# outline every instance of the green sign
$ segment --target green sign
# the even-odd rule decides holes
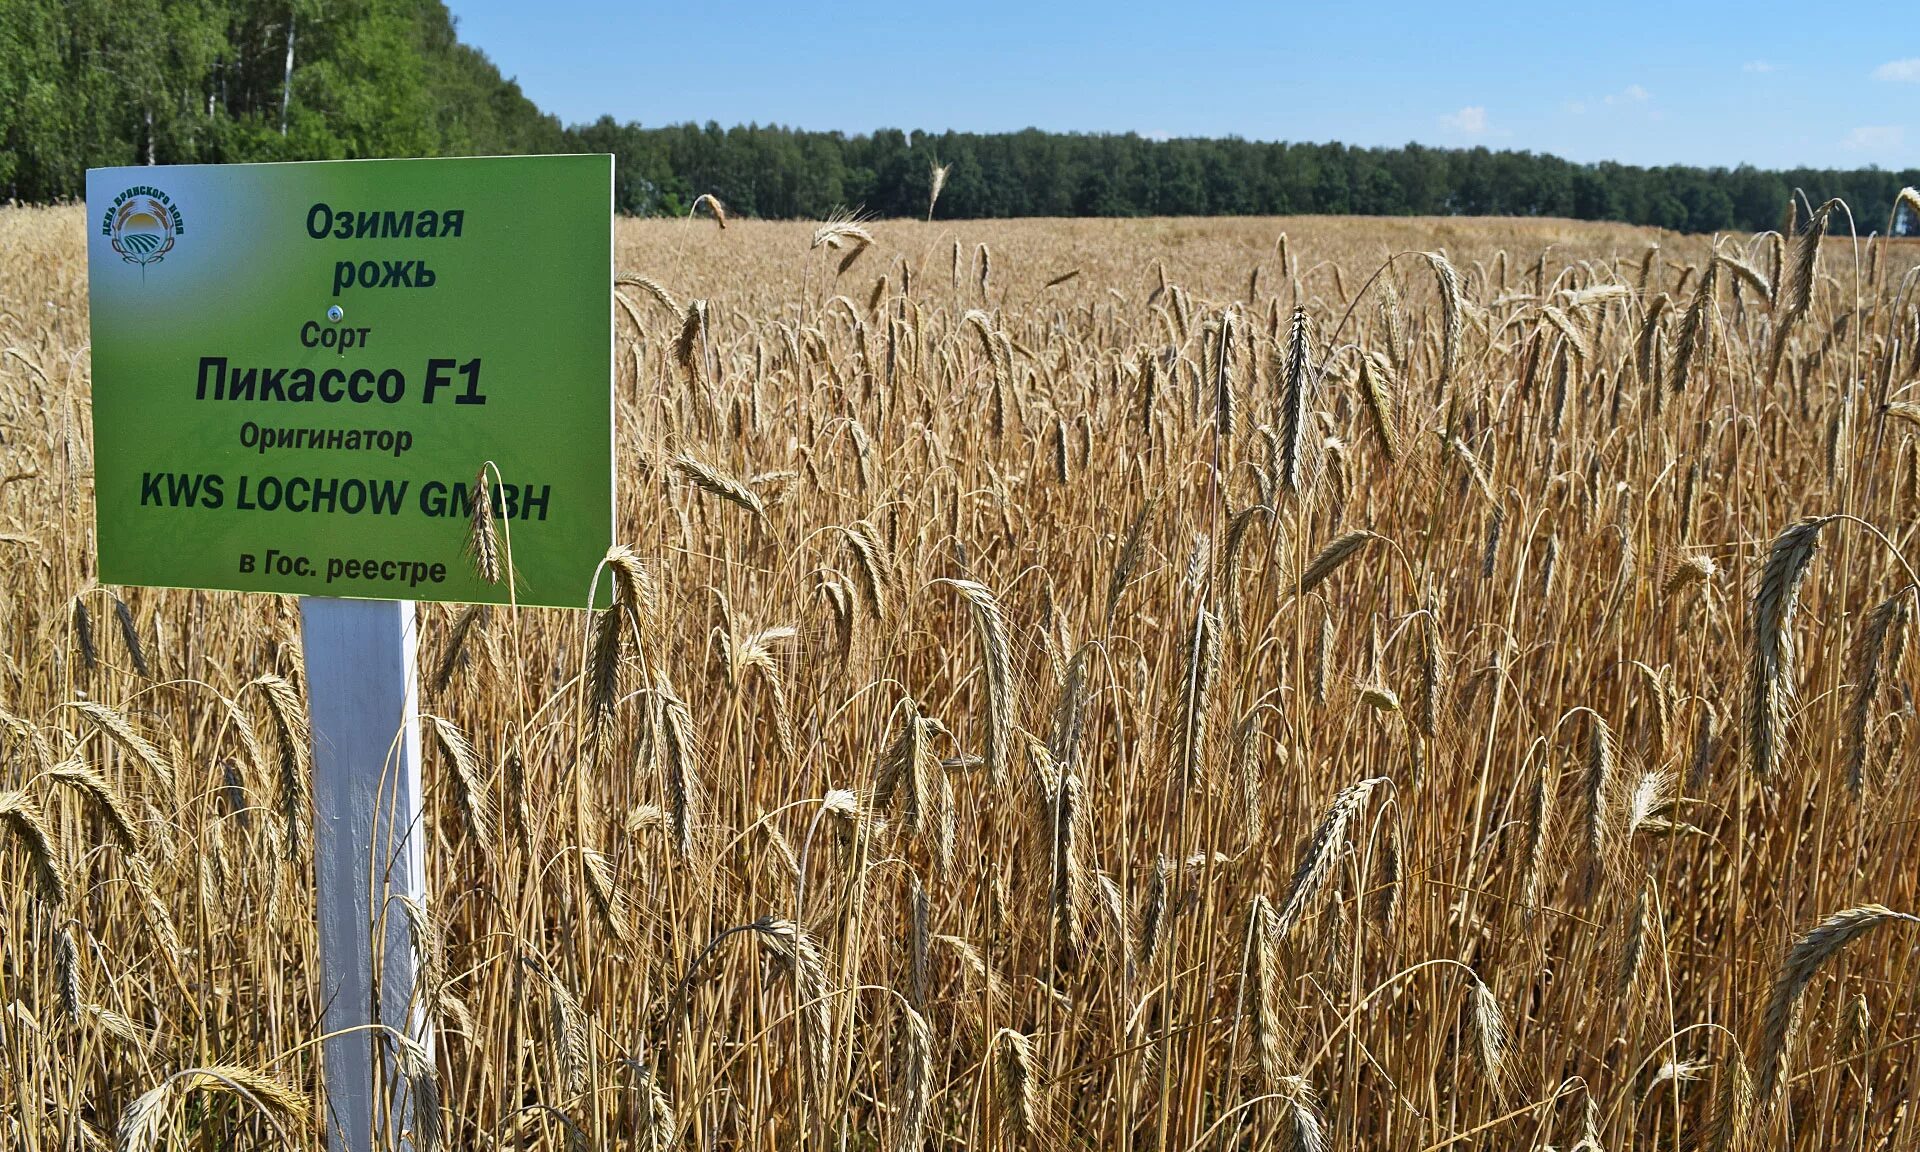
[[[358,598],[507,602],[509,585],[481,580],[467,554],[477,477],[485,462],[502,556],[509,547],[519,603],[584,607],[595,568],[612,539],[612,158],[603,155],[114,168],[86,174],[99,577],[104,583],[213,588]]]

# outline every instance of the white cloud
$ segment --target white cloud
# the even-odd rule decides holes
[[[1653,94],[1641,84],[1634,83],[1614,92],[1607,93],[1596,98],[1570,100],[1563,104],[1564,111],[1575,116],[1582,116],[1591,112],[1603,117],[1609,116],[1605,109],[1619,109],[1624,114],[1628,109],[1639,108],[1646,117],[1659,120],[1660,116]]]
[[[1764,59],[1749,61],[1742,65],[1741,70],[1747,73],[1770,73],[1776,71],[1777,66],[1768,61]]]
[[[1890,152],[1899,148],[1904,140],[1904,126],[1891,125],[1887,126],[1864,126],[1853,128],[1841,142],[1841,148],[1855,152]]]
[[[1439,118],[1443,126],[1451,131],[1470,136],[1486,135],[1489,131],[1485,106],[1467,106],[1454,113],[1443,115]]]
[[[1891,61],[1876,68],[1872,74],[1873,79],[1885,82],[1920,83],[1920,57]]]

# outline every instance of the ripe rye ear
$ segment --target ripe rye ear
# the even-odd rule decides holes
[[[746,511],[752,516],[756,524],[765,527],[769,524],[766,505],[760,496],[746,483],[693,456],[683,453],[675,456],[671,462],[673,470],[692,487],[701,492],[717,497]]]
[[[123,643],[138,675],[142,678],[148,678],[150,674],[148,663],[141,641],[138,627],[129,606],[115,594],[112,598],[115,616]]]
[[[57,762],[45,732],[39,727],[0,708],[0,733],[16,741],[30,753],[32,763],[41,770],[51,769]]]
[[[49,777],[55,782],[80,792],[98,807],[116,842],[124,853],[137,854],[142,850],[142,839],[134,822],[132,810],[116,788],[101,774],[78,758],[61,763],[50,770]]]
[[[1644,298],[1653,284],[1653,274],[1656,269],[1660,245],[1651,242],[1643,252],[1635,284],[1635,294]]]
[[[1435,251],[1422,253],[1434,274],[1442,311],[1442,358],[1438,389],[1444,391],[1450,381],[1457,362],[1459,343],[1464,330],[1461,288],[1457,272],[1443,253]]]
[[[1347,845],[1351,823],[1376,787],[1392,785],[1385,776],[1360,780],[1342,790],[1336,797],[1305,846],[1286,901],[1278,917],[1276,929],[1281,939],[1288,938],[1309,912]]]
[[[1281,386],[1280,479],[1287,494],[1298,500],[1310,493],[1317,464],[1316,446],[1319,442],[1311,426],[1311,408],[1319,378],[1312,364],[1308,319],[1305,308],[1295,308],[1289,330],[1289,338],[1283,360],[1276,367]]]
[[[666,781],[668,804],[679,854],[683,860],[691,859],[697,830],[706,803],[699,744],[690,707],[674,691],[664,670],[657,672],[654,694],[658,702],[659,716],[657,740]]]
[[[1371,531],[1362,529],[1347,533],[1337,538],[1311,558],[1296,587],[1296,595],[1304,595],[1326,579],[1370,541],[1383,538]]]
[[[1439,622],[1437,602],[1430,591],[1427,604],[1420,613],[1420,668],[1421,684],[1415,712],[1416,723],[1423,734],[1430,739],[1438,738],[1440,717],[1450,678],[1450,670]]]
[[[691,220],[703,204],[708,208],[713,219],[721,230],[725,230],[728,223],[728,213],[722,201],[711,193],[698,196],[689,208],[688,219]]]
[[[1013,668],[1008,628],[1004,612],[990,589],[975,580],[940,578],[931,583],[949,586],[958,591],[969,605],[985,675],[989,716],[985,732],[984,753],[991,783],[997,788],[1005,784],[1011,751],[1019,687]]]
[[[1235,409],[1232,382],[1232,351],[1235,337],[1234,310],[1228,309],[1221,312],[1217,325],[1208,326],[1217,329],[1217,339],[1207,350],[1212,352],[1211,362],[1215,412],[1215,433],[1223,441],[1232,441],[1235,430]]]
[[[583,871],[593,906],[610,933],[616,940],[625,941],[630,933],[624,897],[617,888],[613,863],[602,852],[582,846],[580,850]]]
[[[68,920],[57,927],[54,932],[55,966],[61,1009],[71,1021],[77,1021],[81,1018],[86,1000],[86,976],[80,960],[80,952],[74,929],[78,921]]]
[[[1490,986],[1475,975],[1471,995],[1476,1054],[1483,1074],[1497,1096],[1505,1096],[1508,1081],[1507,1055],[1510,1047],[1510,1037],[1504,1014]]]
[[[460,664],[465,651],[466,643],[475,625],[485,612],[486,605],[471,604],[464,607],[449,632],[445,647],[432,682],[432,690],[435,695],[445,692]]]
[[[1081,842],[1084,836],[1080,778],[1069,770],[1062,774],[1052,805],[1051,865],[1052,885],[1050,900],[1055,926],[1057,957],[1062,971],[1069,971],[1076,967],[1085,949],[1085,911],[1092,901],[1090,883],[1081,855]]]
[[[890,1152],[920,1152],[924,1142],[926,1121],[934,1092],[932,1030],[925,1016],[910,1005],[902,1005],[902,1037],[900,1070],[896,1076],[894,1092],[895,1129]]]
[[[1329,1146],[1325,1120],[1319,1110],[1316,1095],[1310,1084],[1300,1075],[1291,1075],[1281,1078],[1279,1089],[1283,1111],[1281,1125],[1284,1149],[1288,1152],[1327,1152]]]
[[[1868,733],[1873,705],[1881,684],[1883,658],[1891,648],[1895,650],[1895,659],[1885,663],[1897,665],[1899,648],[1904,644],[1904,631],[1915,589],[1908,587],[1878,605],[1867,614],[1862,633],[1855,646],[1849,679],[1853,685],[1853,693],[1848,703],[1846,725],[1848,788],[1858,798],[1867,784]]]
[[[1753,289],[1755,293],[1771,305],[1775,292],[1774,285],[1770,283],[1764,274],[1732,252],[1722,251],[1716,256],[1720,262],[1735,279],[1735,288],[1744,285]]]
[[[1589,730],[1585,777],[1586,825],[1588,848],[1587,891],[1591,895],[1602,880],[1611,879],[1618,848],[1616,774],[1619,758],[1618,744],[1611,728],[1599,714],[1588,709],[1580,709],[1588,715]]]
[[[671,292],[659,283],[649,278],[635,274],[628,274],[616,278],[616,286],[628,286],[639,287],[660,306],[677,318],[683,315],[683,308]]]
[[[119,748],[143,767],[170,801],[175,790],[175,774],[171,759],[138,733],[121,713],[110,707],[93,701],[79,700],[67,704],[91,722]]]
[[[52,910],[64,909],[67,898],[67,882],[55,842],[44,815],[38,805],[23,791],[0,792],[0,829],[5,829],[20,846],[32,865],[42,901]]]
[[[1553,844],[1553,807],[1557,782],[1553,773],[1553,751],[1537,743],[1541,755],[1534,767],[1532,797],[1526,804],[1526,878],[1521,885],[1522,897],[1528,925],[1540,907],[1540,890],[1545,877],[1549,850]]]
[[[624,545],[611,546],[603,562],[612,579],[613,592],[611,605],[595,613],[587,674],[589,685],[589,722],[586,739],[588,758],[595,761],[612,740],[615,707],[618,703],[622,654],[629,640],[639,646],[652,627],[660,609],[658,585],[636,554]]]
[[[1395,463],[1400,457],[1400,444],[1392,392],[1396,386],[1392,366],[1385,356],[1375,352],[1361,356],[1358,377],[1358,388],[1372,427],[1388,463]]]
[[[687,306],[679,333],[674,345],[674,355],[675,361],[691,382],[696,378],[701,365],[704,338],[708,321],[708,303],[703,299],[694,299]]]
[[[1770,1112],[1784,1091],[1790,1051],[1800,1023],[1800,997],[1817,972],[1849,943],[1877,927],[1894,922],[1920,924],[1920,918],[1876,904],[1867,904],[1837,912],[1794,940],[1776,977],[1764,1016],[1755,1096],[1761,1109]]]
[[[530,955],[522,955],[522,965],[540,981],[547,993],[551,1047],[555,1055],[561,1082],[569,1094],[585,1091],[591,1063],[591,1044],[588,1021],[582,1005],[564,980],[545,963]]]
[[[1262,707],[1257,705],[1244,715],[1234,729],[1232,758],[1234,782],[1239,788],[1240,819],[1247,849],[1257,852],[1261,850],[1265,825],[1265,806],[1260,758],[1265,735],[1262,724]]]
[[[441,1085],[432,1057],[424,1045],[398,1030],[385,1033],[395,1055],[395,1061],[405,1084],[409,1123],[416,1152],[437,1152],[444,1142],[444,1124],[441,1112]]]
[[[930,166],[930,191],[928,204],[927,219],[930,222],[940,194],[944,187],[951,169],[951,164],[944,165],[934,164]]]
[[[1637,376],[1642,385],[1658,391],[1659,383],[1654,370],[1654,355],[1655,345],[1662,333],[1662,322],[1671,300],[1667,294],[1661,293],[1648,303],[1639,333],[1635,342],[1635,363]]]
[[[1680,325],[1675,352],[1671,366],[1670,392],[1680,393],[1686,390],[1696,353],[1710,324],[1709,313],[1712,307],[1720,262],[1717,257],[1709,259]]]
[[[1264,894],[1256,894],[1247,911],[1241,983],[1241,1015],[1249,1021],[1257,1065],[1269,1091],[1277,1087],[1285,1075],[1283,1067],[1294,1049],[1294,1038],[1287,1030],[1289,1005],[1281,1003],[1285,992],[1280,955],[1280,936],[1276,914]]]
[[[1398,819],[1388,824],[1386,847],[1381,866],[1381,874],[1375,886],[1373,908],[1374,917],[1382,932],[1390,932],[1396,923],[1403,900],[1404,875],[1405,871],[1403,836]]]
[[[1110,629],[1121,598],[1143,554],[1147,528],[1161,499],[1156,495],[1148,500],[1134,519],[1109,582],[1103,618],[1106,627]]]
[[[751,927],[765,950],[784,967],[790,979],[813,1089],[818,1095],[828,1091],[831,1073],[832,1015],[827,971],[818,943],[798,924],[784,919],[762,919]]]
[[[933,737],[946,729],[937,719],[923,715],[917,702],[905,697],[896,710],[901,723],[894,741],[882,752],[877,765],[872,805],[876,812],[890,812],[897,797],[901,801],[903,825],[909,837],[925,845],[938,873],[944,874],[952,861],[956,825],[954,789],[933,747]]]
[[[1171,920],[1175,910],[1170,906],[1175,898],[1172,888],[1175,865],[1171,859],[1161,855],[1157,860],[1149,885],[1141,915],[1141,924],[1138,946],[1137,966],[1143,971],[1151,969],[1163,951],[1165,943],[1170,934]]]
[[[1209,725],[1209,706],[1221,669],[1220,623],[1211,611],[1201,609],[1196,614],[1185,644],[1184,674],[1180,686],[1180,726],[1177,731],[1175,753],[1181,770],[1180,786],[1189,792],[1201,786]]]
[[[470,521],[466,550],[473,564],[476,575],[488,585],[498,585],[502,579],[500,543],[496,530],[491,484],[487,465],[483,464],[476,475],[472,491]]]
[[[121,1116],[117,1146],[121,1152],[150,1152],[168,1145],[165,1139],[174,1110],[192,1092],[219,1092],[233,1094],[263,1114],[285,1143],[287,1134],[285,1125],[298,1132],[308,1121],[309,1105],[303,1094],[265,1073],[249,1067],[232,1065],[208,1065],[174,1073],[155,1087],[137,1097]],[[430,1146],[421,1141],[421,1152],[433,1152]]]
[[[1002,1027],[995,1035],[992,1046],[998,1091],[996,1097],[1002,1125],[1013,1134],[1018,1145],[1031,1148],[1044,1147],[1046,1133],[1043,1122],[1044,1108],[1031,1040],[1027,1036]]]
[[[892,557],[878,529],[868,521],[862,520],[836,528],[845,540],[854,560],[854,574],[867,605],[868,614],[873,621],[880,622],[886,619],[898,593]]]
[[[84,668],[91,672],[98,666],[98,651],[92,627],[91,616],[81,595],[76,595],[71,602],[71,627],[75,642],[80,652]]]
[[[1806,228],[1795,241],[1788,268],[1783,272],[1783,282],[1779,288],[1773,342],[1768,362],[1767,387],[1772,390],[1783,356],[1787,339],[1792,329],[1810,308],[1817,275],[1818,259],[1831,214],[1842,202],[1836,197],[1825,202],[1813,211]]]
[[[1795,523],[1774,539],[1753,601],[1750,655],[1745,722],[1750,767],[1761,779],[1770,779],[1779,767],[1792,685],[1794,652],[1791,628],[1800,586],[1817,545],[1820,530],[1832,517],[1812,516]]]
[[[1752,1075],[1742,1054],[1736,1051],[1730,1055],[1716,1103],[1712,1152],[1740,1152],[1747,1147],[1753,1120],[1757,1108],[1755,1095],[1756,1091]]]
[[[469,836],[483,854],[491,854],[495,819],[494,804],[478,754],[467,738],[452,722],[440,717],[428,715],[422,718],[428,721],[435,741],[448,762],[455,800]]]

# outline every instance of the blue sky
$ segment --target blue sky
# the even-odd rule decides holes
[[[1906,4],[1836,5],[1847,20],[1809,21],[1804,4],[1645,2],[1515,6],[1471,3],[1263,4],[1231,0],[1154,7],[1074,2],[859,5],[754,1],[661,4],[614,0],[449,0],[463,40],[482,49],[542,107],[571,123],[607,114],[649,125],[709,120],[863,132],[879,127],[970,130],[1136,131],[1144,135],[1237,135],[1251,139],[1532,149],[1576,159],[1658,163],[1920,167],[1920,21]]]

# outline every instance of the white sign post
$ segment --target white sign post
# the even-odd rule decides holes
[[[424,1012],[413,1001],[416,964],[402,895],[426,906],[417,683],[417,628],[413,602],[302,597],[301,604],[309,702],[314,742],[314,844],[323,1018],[325,1074],[328,1090],[328,1145],[332,1152],[381,1152],[398,1147],[404,1115],[399,1084],[383,1029],[364,1027],[373,1021],[430,1044]],[[376,1087],[388,1085],[385,1131],[377,1131]]]

